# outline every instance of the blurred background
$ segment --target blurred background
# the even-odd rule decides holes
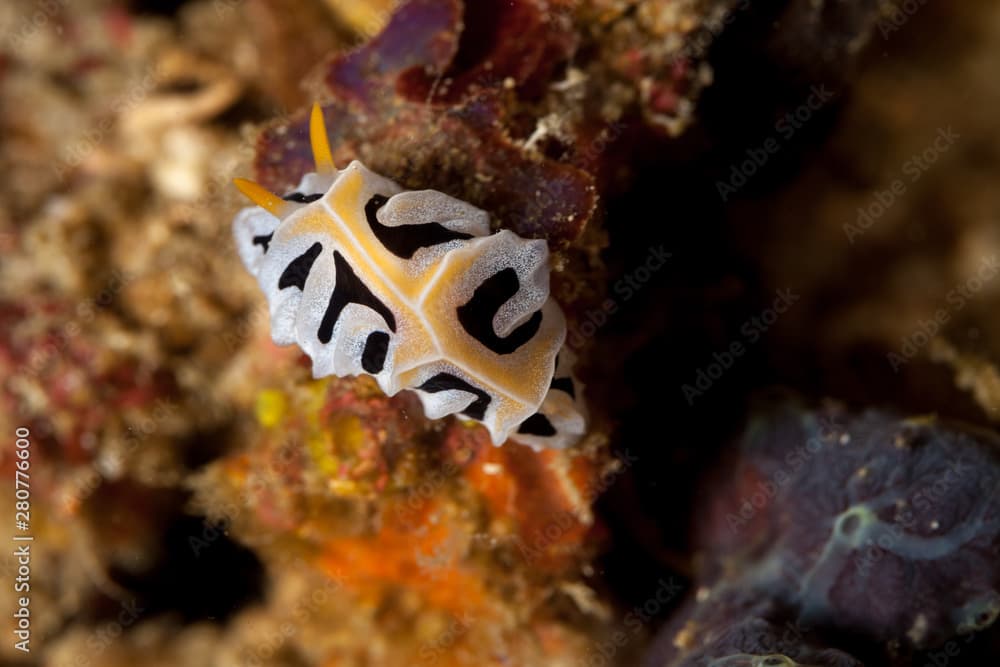
[[[15,588],[23,564],[11,549],[3,559],[1,663],[13,665],[940,665],[993,665],[1000,652],[994,621],[1000,610],[1000,459],[995,431],[1000,414],[1000,5],[982,0],[955,6],[933,0],[410,0],[183,0],[152,2],[17,0],[0,5],[0,411],[3,534],[30,536],[30,592]],[[278,192],[302,174],[305,111],[323,102],[338,164],[356,157],[411,188],[434,187],[488,209],[496,225],[551,242],[554,292],[567,311],[594,425],[583,443],[568,452],[491,446],[482,429],[452,420],[427,421],[413,396],[386,397],[367,379],[313,379],[300,351],[271,344],[265,301],[235,255],[229,224],[241,205],[232,177],[254,177]],[[20,528],[15,483],[17,469],[30,473],[30,520]],[[20,601],[30,593],[30,653],[17,648]],[[919,511],[919,527],[898,512],[908,503]]]

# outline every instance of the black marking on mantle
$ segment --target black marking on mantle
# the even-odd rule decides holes
[[[390,337],[388,333],[377,331],[370,334],[367,339],[362,356],[362,367],[365,371],[374,375],[380,373],[384,368],[385,360],[387,356]]]
[[[392,332],[396,332],[396,322],[395,317],[388,307],[377,297],[370,290],[357,276],[352,268],[339,252],[334,251],[334,256],[336,276],[336,283],[326,311],[317,333],[318,339],[325,344],[330,342],[336,324],[344,308],[351,303],[356,303],[370,308],[382,316]]]
[[[495,353],[502,355],[511,354],[533,338],[540,328],[543,314],[537,310],[529,320],[518,327],[506,337],[497,336],[493,328],[493,320],[499,308],[520,290],[520,284],[515,268],[506,268],[486,279],[474,292],[470,301],[457,309],[458,318],[466,332]]]
[[[262,246],[265,254],[269,251],[269,245],[273,237],[273,232],[266,235],[262,235],[254,236],[252,240],[252,245],[258,245]]]
[[[533,435],[543,437],[550,437],[556,435],[557,431],[548,418],[539,412],[524,421],[520,426],[517,433],[527,435]]]
[[[400,258],[409,259],[420,249],[449,242],[455,240],[464,240],[474,238],[471,234],[453,231],[436,222],[431,223],[387,226],[379,222],[376,214],[389,200],[383,195],[374,195],[365,206],[366,217],[374,235],[385,248]]]
[[[562,378],[553,378],[550,387],[551,389],[565,392],[572,398],[576,398],[575,386],[571,377],[564,377]]]
[[[461,390],[477,396],[476,400],[472,403],[461,413],[473,419],[481,421],[491,401],[491,397],[483,390],[449,373],[439,373],[426,381],[416,389],[430,393],[435,393],[452,390]]]
[[[314,202],[322,198],[323,194],[319,193],[306,195],[306,194],[299,192],[293,192],[282,197],[282,200],[297,203],[301,203],[306,204]]]
[[[300,290],[304,290],[306,281],[316,260],[321,253],[323,248],[320,242],[316,242],[307,250],[289,264],[283,272],[279,279],[278,285],[279,289],[284,289],[288,287],[296,287]]]

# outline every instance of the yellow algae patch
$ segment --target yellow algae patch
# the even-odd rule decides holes
[[[327,5],[338,18],[359,34],[370,37],[381,31],[388,21],[389,15],[396,3],[395,0],[368,0],[368,2],[359,2],[355,0],[325,0]]]
[[[349,493],[356,491],[356,486],[349,480],[340,479],[344,460],[352,460],[365,449],[368,441],[362,421],[357,415],[339,413],[331,416],[328,424],[315,430],[306,440],[306,446],[314,466],[322,473],[330,478],[331,490],[340,493]]]
[[[333,438],[329,433],[318,433],[306,439],[306,446],[314,466],[321,472],[326,475],[331,476],[336,475],[339,469],[340,462],[334,451]]]
[[[279,390],[270,389],[261,391],[257,396],[255,409],[256,418],[261,425],[268,428],[276,426],[286,414],[287,405],[287,401],[284,393]]]
[[[366,434],[360,418],[355,414],[334,414],[330,421],[329,430],[332,436],[333,442],[338,452],[345,454],[355,454],[362,450],[366,443]]]

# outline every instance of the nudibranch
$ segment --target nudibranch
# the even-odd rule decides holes
[[[256,205],[239,211],[232,226],[242,262],[257,279],[269,303],[272,339],[281,346],[297,343],[313,362],[313,377],[371,375],[388,396],[408,388],[416,392],[429,419],[455,414],[484,424],[496,446],[509,438],[533,447],[570,447],[586,430],[586,418],[581,386],[572,374],[573,354],[565,347],[565,317],[549,291],[549,251],[545,240],[526,240],[507,230],[492,233],[487,212],[434,190],[409,191],[355,161],[339,171],[334,164],[322,112],[315,104],[309,126],[316,171],[306,174],[293,192],[280,197],[250,181],[236,179],[236,186]]]

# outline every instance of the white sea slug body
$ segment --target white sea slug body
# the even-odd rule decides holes
[[[568,447],[587,429],[580,385],[572,376],[573,353],[563,348],[567,328],[561,309],[549,295],[549,252],[545,241],[523,239],[507,230],[491,234],[488,213],[438,191],[407,191],[356,161],[339,171],[333,166],[321,111],[314,107],[310,132],[318,171],[305,175],[295,191],[280,198],[245,180],[236,183],[258,206],[242,209],[234,221],[234,233],[242,262],[257,279],[269,303],[273,340],[282,345],[297,343],[312,360],[314,377],[371,374],[388,396],[407,388],[416,391],[429,419],[456,414],[484,423],[496,445],[510,438],[534,447]]]

